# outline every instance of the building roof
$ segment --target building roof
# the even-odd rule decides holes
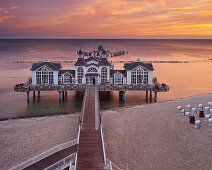
[[[59,76],[67,72],[69,72],[74,78],[75,76],[75,70],[59,70]]]
[[[85,74],[86,78],[87,76],[90,77],[94,77],[101,76],[97,73],[89,73]]]
[[[137,67],[137,66],[141,66],[147,69],[148,70],[154,70],[152,64],[150,63],[144,63],[140,61],[135,61],[137,62],[129,63],[125,63],[124,66],[125,70],[131,70]]]
[[[53,70],[60,70],[62,68],[61,63],[57,63],[47,62],[43,62],[41,63],[34,63],[32,64],[32,68],[29,70],[37,70],[39,68],[43,66],[46,66]]]
[[[77,66],[86,66],[86,64],[83,58],[78,58],[77,62],[73,65]]]
[[[124,70],[110,70],[110,77],[113,77],[114,74],[118,72],[124,75],[125,77],[126,75],[126,71]]]
[[[88,62],[94,60],[98,62],[100,61],[100,59],[96,57],[90,56],[92,57],[90,57],[86,59],[85,58],[85,62]]]
[[[111,66],[111,63],[106,59],[108,58],[102,58],[100,62],[99,61],[99,66]]]

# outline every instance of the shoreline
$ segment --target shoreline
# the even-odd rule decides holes
[[[151,105],[153,104],[160,103],[158,104],[168,102],[175,101],[187,98],[192,98],[198,96],[203,96],[212,94],[212,93],[208,93],[206,94],[200,94],[192,96],[188,96],[180,98],[169,100],[161,101],[154,103],[156,102],[148,103],[138,104],[126,106],[114,107],[107,109],[101,110],[101,112],[103,112],[113,110],[117,110],[131,107]],[[48,117],[61,116],[72,114],[79,114],[80,112],[80,111],[78,112],[72,112],[59,114],[55,113],[56,114],[36,115],[28,117],[26,116],[21,116],[9,118],[0,118],[0,122],[11,120],[27,119],[36,118]]]

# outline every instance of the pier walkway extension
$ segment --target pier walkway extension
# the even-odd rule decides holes
[[[85,92],[82,114],[81,121],[81,127],[79,141],[77,157],[77,170],[86,169],[105,169],[104,162],[104,158],[103,147],[101,137],[101,132],[99,127],[100,125],[100,119],[98,107],[99,107],[98,94],[97,86],[87,86]]]

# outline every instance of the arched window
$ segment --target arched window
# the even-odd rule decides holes
[[[97,69],[93,67],[89,68],[87,72],[97,72]]]
[[[82,79],[84,75],[83,69],[84,68],[80,67],[77,69],[78,77],[78,83],[82,84],[80,83],[82,83]]]
[[[46,67],[44,67],[36,71],[36,78],[37,84],[53,84],[54,82],[53,75],[53,71],[50,70]]]
[[[137,68],[133,70],[132,69],[131,76],[131,83],[134,84],[148,84],[148,71],[145,70],[141,67],[139,67]]]
[[[62,76],[62,80],[63,84],[71,84],[72,83],[72,79],[70,73],[66,73]]]
[[[122,75],[119,73],[115,73],[114,78],[114,83],[117,84],[122,84],[123,83],[122,79]]]
[[[101,70],[101,82],[102,84],[106,83],[107,79],[107,68],[105,67],[104,66]]]

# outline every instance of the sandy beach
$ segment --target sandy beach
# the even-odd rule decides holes
[[[24,119],[12,120],[4,121],[0,122],[0,166],[2,170],[10,168],[18,164],[39,154],[53,147],[71,140],[77,138],[77,132],[78,126],[79,114],[70,114],[68,115],[56,116]]]
[[[199,103],[206,105],[207,102],[212,100],[212,94],[208,94],[170,101],[145,105],[141,105],[129,107],[112,109],[110,110],[102,111],[102,119],[105,141],[106,154],[109,159],[123,169],[131,169],[135,170],[146,169],[156,170],[163,169],[196,169],[207,170],[211,169],[212,165],[211,156],[212,158],[212,149],[211,145],[212,137],[212,128],[206,125],[202,118],[202,129],[196,129],[180,114],[176,112],[176,108],[179,104],[183,107],[190,103],[193,107],[197,107]],[[67,115],[13,120],[4,121],[0,122],[0,161],[0,165],[1,169],[8,169],[53,147],[76,138],[79,118],[79,114],[71,114]]]
[[[106,111],[102,112],[102,118],[105,140],[107,157],[122,169],[130,169],[134,170],[147,169],[156,170],[165,169],[177,169],[208,170],[212,168],[212,149],[211,145],[212,139],[212,128],[206,125],[202,118],[200,119],[202,123],[201,129],[196,129],[180,114],[176,112],[178,104],[185,108],[186,104],[190,104],[194,107],[196,107],[201,103],[205,105],[210,101],[212,101],[212,94],[190,97],[173,101],[169,101],[162,103],[156,103],[147,105],[143,105]]]

